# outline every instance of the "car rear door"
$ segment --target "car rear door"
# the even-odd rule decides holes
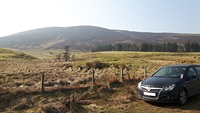
[[[198,93],[200,93],[200,66],[195,66],[196,71],[197,73],[198,85],[197,84],[198,89]]]
[[[199,80],[197,77],[197,75],[196,71],[194,67],[190,67],[187,72],[187,80],[186,78],[187,82],[188,94],[188,96],[190,96],[198,94],[199,86],[198,86],[200,81]]]

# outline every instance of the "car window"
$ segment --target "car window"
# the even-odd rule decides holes
[[[156,72],[153,76],[160,77],[179,77],[184,74],[186,68],[184,67],[164,67],[166,68],[162,68]]]
[[[187,73],[188,76],[196,76],[196,73],[194,68],[192,67],[190,68],[189,69]]]
[[[200,67],[195,67],[196,71],[197,71],[197,75],[200,76]]]

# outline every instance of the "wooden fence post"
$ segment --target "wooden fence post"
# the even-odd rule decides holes
[[[44,74],[43,72],[41,79],[41,92],[44,93]]]
[[[124,81],[124,75],[123,77],[124,73],[123,75],[124,68],[121,68],[121,78],[123,83]]]
[[[95,80],[95,76],[94,78],[95,71],[96,70],[92,69],[92,85],[94,88]]]
[[[144,66],[144,78],[148,77],[147,76],[147,66]]]

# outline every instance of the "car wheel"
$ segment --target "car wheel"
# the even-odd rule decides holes
[[[183,88],[179,94],[178,99],[178,104],[180,105],[184,105],[186,103],[187,99],[187,95],[185,90]]]

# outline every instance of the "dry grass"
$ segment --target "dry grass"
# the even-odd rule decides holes
[[[141,52],[100,52],[98,53],[79,53],[75,54],[75,60],[68,62],[56,62],[50,59],[46,60],[24,61],[20,60],[14,61],[0,61],[0,111],[11,112],[50,112],[63,112],[72,110],[76,110],[86,112],[101,112],[120,113],[125,111],[130,112],[158,112],[156,113],[165,112],[198,112],[200,109],[194,107],[200,104],[192,98],[185,108],[168,104],[166,105],[149,104],[137,99],[137,93],[136,88],[139,81],[144,78],[144,67],[147,66],[147,76],[149,76],[159,68],[168,65],[183,63],[192,63],[199,64],[200,60],[199,53],[154,53],[150,52],[146,53]],[[41,94],[41,75],[45,74],[45,93]],[[89,68],[95,68],[95,84],[92,88],[91,76],[93,70]],[[72,101],[69,97],[74,96],[74,100],[75,104],[73,109],[69,106]],[[121,73],[121,68],[124,68],[123,74],[125,80],[122,82]],[[196,99],[200,101],[200,99],[197,95]]]

